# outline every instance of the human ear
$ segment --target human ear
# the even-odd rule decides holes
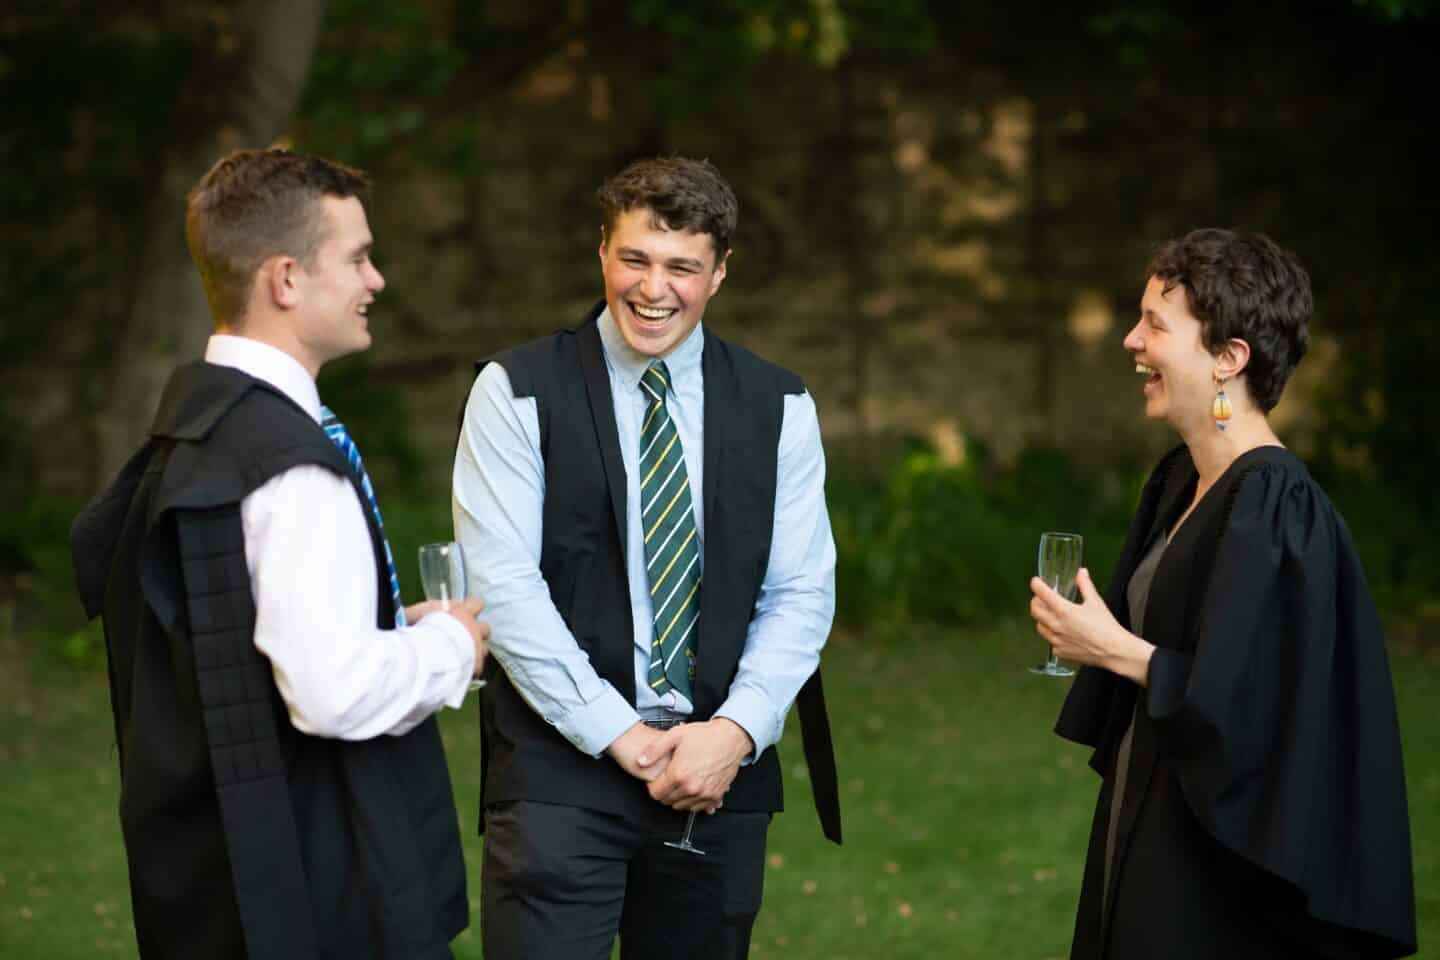
[[[265,286],[274,305],[283,309],[292,309],[298,305],[300,296],[296,271],[298,264],[292,257],[278,256],[265,261],[261,268],[261,272],[265,279]]]
[[[1240,338],[1232,338],[1225,343],[1216,357],[1216,375],[1224,381],[1240,375],[1247,367],[1251,352],[1247,341]]]
[[[727,272],[727,264],[731,251],[727,250],[719,260],[712,275],[710,283],[710,295],[713,296],[718,290],[726,276]]]

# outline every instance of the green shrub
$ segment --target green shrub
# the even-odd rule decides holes
[[[1085,563],[1103,591],[1110,577],[1147,473],[1146,467],[1082,469],[1060,451],[1042,448],[1027,449],[1010,468],[996,467],[980,449],[963,464],[947,464],[930,449],[912,448],[896,455],[885,469],[867,474],[851,457],[832,456],[827,495],[838,548],[837,582],[839,619],[850,624],[870,624],[893,619],[975,624],[1025,614],[1040,532],[1062,529],[1085,537]],[[1440,613],[1440,536],[1425,511],[1359,473],[1328,472],[1320,480],[1348,522],[1379,607],[1389,615],[1433,617]]]
[[[1078,471],[1063,454],[1049,450],[1028,450],[1011,469],[993,469],[982,450],[962,464],[947,464],[931,450],[915,449],[901,455],[878,479],[868,479],[853,463],[832,462],[827,494],[838,548],[837,587],[840,620],[854,624],[893,618],[972,624],[1023,615],[1029,597],[1028,580],[1035,571],[1039,534],[1046,530],[1069,530],[1085,536],[1086,564],[1103,585],[1116,559],[1143,477],[1112,471],[1092,475]]]
[[[897,452],[878,471],[845,454],[831,454],[827,495],[838,551],[837,580],[838,618],[848,624],[874,626],[913,621],[947,624],[977,624],[1025,616],[1040,532],[1065,529],[1085,536],[1085,562],[1102,589],[1111,574],[1146,473],[1142,467],[1081,468],[1059,451],[1040,448],[1026,450],[1011,467],[999,467],[979,448],[961,464],[945,463],[933,450],[912,445]],[[21,509],[0,515],[0,640],[15,636],[36,652],[76,666],[103,666],[103,641],[98,628],[85,625],[74,590],[67,533],[80,501],[35,497]],[[1334,474],[1322,481],[1349,523],[1379,606],[1389,614],[1434,614],[1440,594],[1440,541],[1422,520],[1423,512],[1362,477]],[[419,543],[453,538],[448,489],[430,489],[416,479],[421,471],[402,456],[401,473],[412,483],[390,481],[380,495],[406,603],[422,600],[415,553]],[[381,404],[370,411],[383,428],[395,411]],[[404,454],[404,438],[393,437],[390,445]]]
[[[1378,605],[1386,614],[1434,617],[1440,609],[1440,532],[1425,511],[1359,473],[1332,472],[1321,481],[1346,523],[1356,544],[1369,583]]]
[[[81,667],[103,663],[103,643],[98,630],[87,629],[77,594],[69,547],[69,526],[82,504],[77,498],[37,497],[28,501],[22,509],[0,513],[0,641],[9,642],[12,637],[24,640],[31,649]]]

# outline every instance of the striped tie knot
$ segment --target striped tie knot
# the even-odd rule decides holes
[[[654,361],[641,377],[639,386],[648,403],[640,439],[641,510],[644,550],[652,604],[653,640],[648,682],[661,696],[672,689],[693,702],[692,687],[700,605],[700,547],[683,445],[665,402],[671,386],[670,374],[663,361]]]
[[[669,383],[670,377],[668,368],[663,361],[654,361],[646,370],[641,378],[641,387],[652,403],[663,403],[669,389]]]

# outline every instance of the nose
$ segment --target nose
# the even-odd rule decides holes
[[[1143,320],[1137,322],[1126,335],[1123,341],[1123,347],[1127,350],[1138,353],[1144,349],[1144,342],[1141,330]]]
[[[639,291],[642,298],[652,301],[657,300],[664,294],[664,282],[659,264],[644,271],[640,279]]]
[[[384,277],[373,263],[369,263],[369,272],[371,276],[367,278],[367,288],[373,292],[377,293],[384,289],[386,283]]]

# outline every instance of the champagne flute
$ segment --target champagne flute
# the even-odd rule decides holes
[[[679,841],[665,841],[665,846],[700,856],[706,856],[707,852],[693,845],[692,840],[692,835],[696,820],[697,811],[690,810],[682,836]]]
[[[451,601],[466,598],[466,577],[462,550],[459,545],[453,542],[423,544],[419,549],[419,562],[422,585],[426,600],[439,601],[443,610],[448,610]],[[485,685],[485,680],[476,678],[471,680],[468,689],[477,690]]]
[[[1073,599],[1076,578],[1081,565],[1083,540],[1079,534],[1056,532],[1044,532],[1040,539],[1038,562],[1038,574],[1050,587],[1067,599]],[[1060,664],[1052,648],[1047,647],[1047,658],[1044,664],[1030,668],[1031,673],[1052,677],[1069,677],[1075,673],[1074,669]]]
[[[690,810],[682,836],[679,841],[665,841],[665,846],[699,856],[706,856],[707,852],[695,846],[692,842],[692,836],[698,811]]]

